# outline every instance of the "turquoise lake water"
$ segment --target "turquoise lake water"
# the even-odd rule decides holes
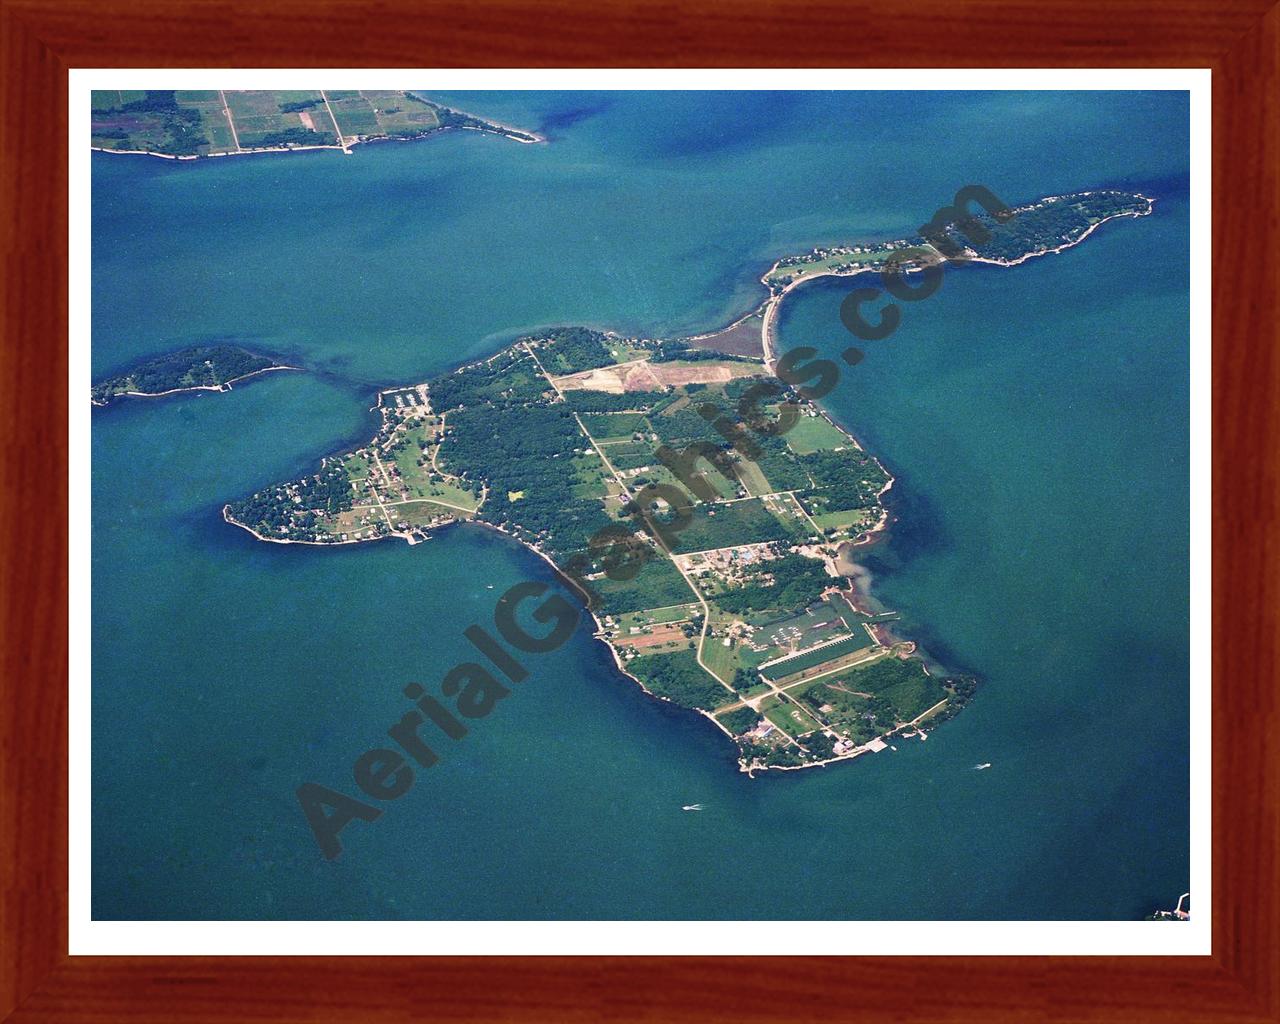
[[[431,94],[444,102],[550,135],[543,147],[460,131],[419,143],[182,163],[93,155],[93,377],[152,353],[228,337],[304,366],[225,393],[119,404],[93,414],[93,907],[95,918],[568,918],[1133,919],[1188,888],[1188,107],[1184,93]],[[396,541],[336,550],[262,544],[219,518],[224,501],[313,468],[320,456],[369,437],[378,387],[425,380],[540,324],[582,323],[653,335],[712,329],[760,301],[759,274],[778,256],[828,242],[902,236],[972,182],[1012,203],[1088,187],[1133,187],[1158,198],[1153,217],[1108,223],[1078,248],[1017,267],[950,270],[936,296],[904,308],[901,328],[844,374],[827,407],[895,473],[892,538],[868,557],[876,592],[938,660],[983,679],[975,702],[927,739],[831,768],[746,778],[726,741],[700,718],[645,698],[583,627],[559,652],[525,658],[532,675],[375,822],[349,826],[339,860],[324,861],[292,794],[306,780],[355,793],[350,767],[409,707],[400,689],[416,679],[430,685],[472,652],[461,631],[491,621],[495,598],[519,579],[550,579],[544,562],[481,528],[456,528],[412,549]],[[851,342],[836,314],[849,285],[833,280],[800,288],[784,306],[780,342],[836,353]]]

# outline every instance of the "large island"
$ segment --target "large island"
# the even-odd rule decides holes
[[[400,537],[414,544],[441,528],[468,521],[499,530],[536,550],[583,597],[619,669],[653,695],[702,714],[736,744],[741,770],[795,769],[826,764],[883,749],[895,736],[919,736],[963,707],[976,689],[973,678],[950,676],[892,628],[896,615],[877,606],[849,573],[848,550],[872,542],[889,522],[883,499],[894,481],[883,465],[801,391],[780,380],[770,331],[780,302],[801,281],[877,270],[897,250],[921,241],[905,239],[873,246],[843,246],[779,260],[763,277],[770,294],[759,308],[719,332],[681,341],[635,339],[573,326],[528,335],[488,358],[423,383],[385,390],[378,395],[379,429],[367,446],[323,459],[317,472],[226,504],[223,517],[265,541],[329,546]],[[1150,213],[1151,199],[1110,190],[1041,200],[992,228],[984,245],[959,247],[970,260],[1011,265],[1079,243],[1107,219]],[[621,530],[634,541],[640,571],[621,579],[592,540]],[[744,440],[743,419],[756,426]]]

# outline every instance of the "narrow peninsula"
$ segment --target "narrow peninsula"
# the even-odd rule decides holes
[[[186,348],[140,362],[125,372],[94,385],[91,390],[92,405],[105,406],[120,397],[160,397],[188,391],[228,391],[234,383],[269,372],[296,368],[233,345],[217,345]]]
[[[803,254],[783,256],[759,278],[768,292],[761,304],[726,327],[686,339],[693,347],[728,353],[762,353],[772,360],[774,329],[783,300],[799,286],[824,277],[847,277],[881,272],[894,260],[905,274],[919,271],[930,265],[987,264],[1011,268],[1033,258],[1060,253],[1082,242],[1103,224],[1117,218],[1146,216],[1152,212],[1154,199],[1140,194],[1117,190],[1097,190],[1047,197],[1011,209],[1000,219],[983,210],[965,219],[963,225],[953,222],[933,225],[938,231],[927,238],[921,235],[881,242],[820,247]]]
[[[92,96],[91,136],[93,149],[115,153],[138,154],[181,160],[255,153],[324,149],[336,149],[349,154],[353,146],[365,142],[418,140],[451,129],[480,131],[527,144],[545,141],[540,135],[462,113],[407,91],[297,90],[234,91],[212,90],[95,90]]]
[[[946,673],[910,640],[894,634],[896,614],[877,605],[857,576],[848,556],[881,535],[891,520],[884,501],[894,481],[885,467],[796,384],[779,379],[770,331],[783,298],[802,281],[881,269],[894,252],[922,241],[906,239],[876,245],[832,247],[778,260],[762,278],[769,293],[762,305],[723,330],[685,340],[639,339],[574,326],[529,334],[490,357],[425,382],[379,393],[377,434],[362,448],[324,458],[317,472],[226,504],[223,518],[264,541],[329,546],[399,537],[414,545],[453,523],[473,522],[515,537],[539,554],[582,596],[620,671],[652,695],[700,713],[736,745],[739,767],[748,773],[819,766],[881,750],[899,737],[920,736],[964,707],[977,688],[974,678]],[[1110,190],[1042,199],[993,227],[986,243],[962,249],[975,261],[1009,266],[1077,244],[1108,219],[1149,214],[1152,199]],[[615,572],[617,547],[598,543],[601,537],[628,538],[631,571]],[[963,234],[953,222],[937,245]]]

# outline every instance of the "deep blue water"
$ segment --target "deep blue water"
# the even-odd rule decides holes
[[[1182,93],[720,94],[432,94],[553,138],[537,147],[461,131],[420,143],[182,163],[94,154],[93,375],[199,339],[234,338],[307,367],[222,393],[119,405],[93,413],[93,912],[98,918],[1135,918],[1188,888],[1188,105]],[[1010,202],[1095,186],[1133,186],[1159,197],[1154,216],[1106,225],[1079,248],[1018,267],[951,270],[937,295],[904,309],[902,327],[845,374],[827,404],[895,472],[893,539],[871,557],[877,592],[942,661],[984,679],[976,701],[927,740],[830,769],[746,779],[725,742],[702,720],[643,697],[584,629],[560,651],[526,660],[532,676],[375,822],[349,826],[339,860],[322,860],[292,793],[305,780],[354,792],[350,766],[409,706],[400,689],[415,678],[431,685],[470,650],[462,629],[491,621],[494,598],[516,580],[549,578],[539,559],[480,528],[455,528],[414,549],[396,542],[329,551],[258,543],[218,517],[224,500],[309,469],[321,455],[368,436],[376,387],[426,379],[536,325],[579,322],[651,334],[713,328],[759,301],[758,275],[776,256],[831,241],[901,235],[974,181]],[[788,299],[780,340],[837,352],[850,342],[836,315],[847,284],[819,281]]]

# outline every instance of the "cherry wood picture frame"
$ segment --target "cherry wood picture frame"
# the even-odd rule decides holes
[[[0,360],[0,1019],[13,1022],[392,1021],[840,1021],[1280,1021],[1280,902],[1277,898],[1278,778],[1276,587],[1280,580],[1278,388],[1277,232],[1280,8],[1265,0],[943,0],[711,4],[688,0],[499,0],[471,6],[400,0],[280,0],[264,5],[238,0],[0,0],[4,86],[0,165],[4,250],[3,335]],[[84,957],[68,955],[67,690],[68,69],[76,67],[1206,67],[1212,69],[1213,129],[1213,767],[1213,951],[1208,957],[805,957],[764,964],[745,958]]]

